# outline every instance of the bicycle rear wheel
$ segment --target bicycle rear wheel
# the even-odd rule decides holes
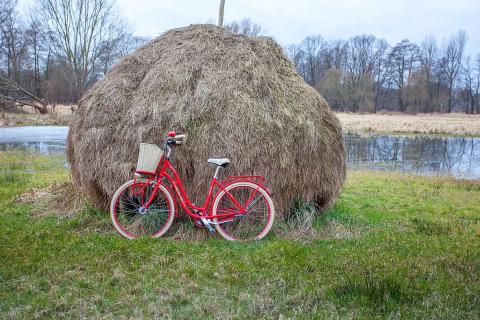
[[[229,185],[216,196],[212,209],[212,215],[215,216],[239,212],[239,209],[228,195],[229,194],[243,207],[248,210],[246,214],[238,214],[231,222],[232,218],[214,218],[215,226],[220,235],[228,240],[234,241],[257,240],[261,239],[267,235],[273,224],[275,213],[273,202],[270,196],[266,190],[255,183],[249,182],[236,182]]]
[[[151,182],[141,179],[128,181],[118,189],[112,199],[110,209],[112,222],[118,233],[128,239],[133,239],[145,236],[155,238],[159,237],[166,233],[173,222],[175,209],[173,199],[166,186],[160,185],[151,205],[144,211],[142,207],[152,194],[154,187]]]

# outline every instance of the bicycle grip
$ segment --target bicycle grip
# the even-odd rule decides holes
[[[173,138],[177,140],[182,140],[186,138],[186,135],[182,134],[183,135],[177,135]]]

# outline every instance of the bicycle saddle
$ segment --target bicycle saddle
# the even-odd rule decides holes
[[[223,158],[219,159],[208,159],[207,162],[211,164],[213,164],[217,166],[221,166],[225,168],[226,167],[230,164],[230,160],[226,158]]]

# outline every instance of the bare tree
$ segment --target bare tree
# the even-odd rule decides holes
[[[476,57],[474,66],[473,70],[473,92],[475,100],[474,101],[474,113],[480,114],[480,52]]]
[[[377,39],[372,35],[361,35],[350,38],[348,45],[348,56],[346,66],[348,73],[348,104],[352,111],[370,111],[376,108],[375,95],[376,89],[374,81],[376,76],[375,72],[378,71],[378,61],[382,59],[386,50],[386,46],[384,42]]]
[[[284,49],[286,50],[285,51],[290,60],[292,61],[295,68],[300,75],[301,75],[305,80],[307,76],[306,73],[304,66],[305,66],[304,59],[305,61],[305,53],[301,47],[302,46],[295,44],[293,44]]]
[[[331,42],[330,42],[328,47],[328,51],[325,55],[325,66],[330,69],[330,68],[335,69],[345,69],[348,61],[348,42],[344,40],[336,40]]]
[[[123,56],[146,42],[145,38],[133,37],[128,25],[117,15],[114,6],[114,0],[37,0],[35,5],[30,8],[31,14],[20,15],[15,9],[16,0],[0,0],[0,103],[7,107],[21,104],[33,106],[41,112],[47,112],[46,103],[75,103],[85,90],[101,77]]]
[[[398,106],[400,112],[405,112],[407,106],[404,97],[404,91],[407,83],[412,75],[416,64],[419,60],[419,49],[417,45],[405,39],[393,47],[389,55],[389,59],[388,63],[389,69],[392,75],[391,79],[397,88]]]
[[[326,44],[324,40],[321,36],[315,36],[313,37],[308,37],[302,41],[301,45],[304,52],[304,66],[306,77],[306,82],[315,87],[319,81],[322,75],[322,61],[324,50]]]
[[[36,95],[30,92],[28,88],[24,85],[29,83],[23,79],[26,63],[28,58],[27,41],[26,33],[19,21],[18,13],[15,11],[16,1],[6,1],[2,0],[0,3],[1,14],[0,12],[0,55],[4,60],[4,69],[0,67],[0,99],[4,105],[8,103],[15,105],[30,105],[42,113],[47,113],[46,103]]]
[[[447,78],[448,94],[448,99],[447,112],[451,112],[454,102],[453,97],[454,89],[460,73],[462,64],[465,45],[467,40],[467,36],[465,31],[461,30],[453,36],[451,36],[446,45],[444,56],[444,61],[445,73]]]
[[[465,64],[463,69],[464,81],[464,87],[461,93],[464,103],[466,113],[479,113],[480,79],[480,53],[473,64],[471,62],[471,58],[467,57],[465,60]]]
[[[249,36],[257,36],[263,33],[262,27],[258,24],[253,22],[252,20],[248,18],[244,18],[239,22],[235,21],[229,22],[231,23],[226,24],[224,28],[232,32],[237,34],[241,34]]]
[[[456,106],[459,111],[466,104],[460,105],[460,98],[465,99],[467,84],[462,68],[464,64],[463,54],[466,38],[464,31],[460,31],[449,39],[443,50],[440,50],[434,37],[427,37],[420,46],[406,39],[391,48],[385,40],[378,39],[371,35],[361,35],[345,40],[324,41],[321,36],[305,38],[301,43],[288,46],[284,49],[298,72],[306,81],[322,93],[335,109],[354,111],[377,111],[381,109],[390,110],[420,112],[447,112]],[[470,68],[472,83],[474,89],[477,60],[472,60]],[[474,90],[472,94],[476,97]]]
[[[16,5],[16,0],[0,0],[0,26],[3,26],[6,21],[10,18],[13,12]]]
[[[73,73],[73,78],[77,91],[78,96],[81,97],[85,91],[96,79],[100,70],[100,61],[107,49],[115,45],[124,30],[120,28],[122,24],[115,12],[112,0],[38,0],[40,14],[44,25],[49,32],[56,53],[59,59],[63,59],[69,66]]]
[[[125,27],[125,31],[121,31],[122,27],[118,32],[111,34],[117,36],[110,41],[106,42],[104,47],[101,50],[102,54],[100,55],[99,62],[100,67],[99,70],[103,77],[119,59],[124,56],[148,42],[151,39],[144,37],[132,36],[127,27]],[[115,43],[115,46],[110,44]]]
[[[436,74],[436,70],[438,67],[438,46],[436,40],[433,36],[427,36],[422,42],[420,47],[421,49],[421,67],[427,90],[427,97],[423,111],[430,112],[436,111],[434,107],[435,103],[438,99],[439,89],[439,81],[435,78]]]
[[[223,27],[224,13],[225,0],[221,0],[220,2],[219,11],[218,25],[219,27]]]
[[[29,26],[25,32],[25,39],[29,50],[28,54],[33,68],[33,73],[32,90],[37,97],[42,97],[41,86],[41,74],[42,56],[45,52],[46,47],[49,47],[46,42],[45,33],[41,25],[35,18],[33,14],[31,14],[31,21]]]
[[[5,60],[6,74],[13,80],[19,82],[20,80],[20,72],[21,66],[26,54],[26,47],[22,27],[19,22],[18,14],[15,10],[16,1],[6,1],[5,10],[0,28],[0,35],[1,43],[0,52]]]
[[[375,61],[378,57],[375,51],[375,47],[376,39],[373,35],[359,35],[361,36],[356,36],[350,39],[349,44],[349,52],[350,60],[349,58],[348,68],[351,73],[357,75],[361,75],[368,74],[372,72]]]
[[[373,64],[372,77],[375,84],[374,103],[374,112],[384,108],[385,99],[384,98],[389,92],[389,87],[385,85],[391,82],[390,75],[386,66],[387,56],[386,54],[389,47],[389,45],[386,40],[382,39],[377,39],[375,46],[375,58]]]

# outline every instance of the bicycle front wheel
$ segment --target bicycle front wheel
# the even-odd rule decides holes
[[[111,218],[114,226],[118,233],[128,239],[133,239],[145,236],[155,238],[159,237],[166,233],[170,227],[174,219],[175,206],[172,196],[168,189],[164,186],[160,185],[154,198],[151,204],[147,209],[143,209],[143,205],[148,201],[154,189],[153,183],[143,179],[129,180],[117,190],[112,199],[110,208]]]
[[[238,212],[239,209],[231,197],[235,198],[235,201],[248,211],[244,214],[238,214],[234,217],[230,218],[214,218],[215,226],[220,235],[226,239],[232,241],[259,240],[266,236],[270,230],[273,224],[275,213],[273,202],[269,194],[263,187],[251,182],[236,182],[229,185],[216,196],[212,209],[212,215],[216,216]]]

